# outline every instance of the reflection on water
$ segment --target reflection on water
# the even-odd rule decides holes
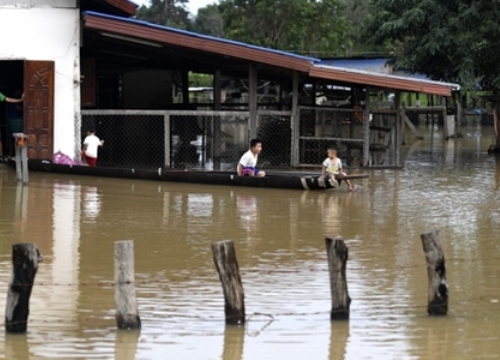
[[[116,332],[115,349],[114,355],[115,359],[126,360],[134,360],[136,357],[138,341],[140,336],[140,330],[122,330]]]
[[[349,323],[342,321],[340,322],[332,322],[330,329],[330,336],[329,359],[345,359],[346,357],[347,348],[349,337]]]
[[[248,241],[253,239],[257,240],[260,236],[259,225],[259,212],[257,206],[257,197],[249,193],[236,196],[236,204],[240,225],[243,230],[246,233]]]
[[[27,335],[23,334],[24,335],[12,335],[8,334],[10,335],[5,335],[4,341],[5,355],[5,359],[14,360],[27,360],[31,359],[30,354],[30,350],[27,338]]]
[[[98,192],[98,188],[94,186],[85,186],[82,193],[83,195],[83,214],[85,218],[86,222],[95,222],[100,212],[100,198]]]
[[[430,132],[425,134],[428,140],[408,146],[405,171],[379,170],[371,172],[369,181],[360,181],[364,191],[310,192],[224,187],[91,178],[32,173],[28,188],[17,184],[13,171],[0,168],[0,280],[6,287],[9,277],[11,244],[22,241],[35,243],[45,258],[39,269],[33,291],[28,336],[5,336],[0,358],[15,359],[213,359],[456,359],[493,358],[500,353],[500,307],[498,264],[500,245],[495,235],[500,231],[500,162],[483,151],[490,144],[474,137],[445,142]],[[135,239],[137,297],[143,326],[140,332],[117,332],[115,327],[113,285],[113,241]],[[250,319],[244,327],[225,327],[222,289],[212,261],[211,243],[224,239],[234,240],[245,291],[247,313]],[[439,227],[446,257],[450,292],[450,314],[442,319],[426,317],[427,281],[425,262],[419,234]],[[341,235],[349,248],[347,275],[352,302],[350,322],[329,323],[330,295],[324,237]],[[5,306],[5,296],[0,296],[0,308]]]
[[[245,326],[230,326],[226,325],[224,332],[224,342],[223,353],[221,357],[222,360],[239,360],[243,359],[243,354],[245,331]]]

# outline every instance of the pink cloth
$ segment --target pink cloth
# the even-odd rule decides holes
[[[55,164],[70,165],[83,165],[85,164],[80,161],[75,161],[68,156],[59,151],[55,153],[54,153],[52,158],[52,162]]]

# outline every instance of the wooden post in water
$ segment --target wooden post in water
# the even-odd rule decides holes
[[[346,276],[346,263],[348,259],[348,249],[343,240],[339,237],[332,238],[326,237],[325,239],[326,245],[328,264],[330,279],[332,303],[331,316],[331,320],[345,320],[349,318],[351,298],[349,297]]]
[[[114,246],[115,283],[116,320],[118,329],[140,329],[141,323],[137,307],[135,286],[134,263],[134,249],[132,239],[125,241],[115,241]]]
[[[235,325],[242,325],[245,321],[245,316],[244,293],[237,260],[233,241],[227,240],[225,241],[221,241],[212,244],[213,258],[222,285],[225,301],[225,310],[226,324]]]
[[[434,230],[421,236],[421,238],[426,259],[429,284],[428,293],[428,309],[427,311],[429,315],[446,315],[448,308],[448,287],[446,279],[445,259],[439,237],[439,230]]]
[[[28,184],[29,177],[28,174],[28,166],[27,143],[27,136],[23,133],[15,133],[13,135],[15,142],[15,156],[16,170],[17,180],[23,182],[23,184]]]
[[[27,324],[29,312],[29,303],[34,281],[38,268],[38,264],[43,258],[34,244],[26,243],[20,243],[12,245],[12,274],[9,286],[7,298],[5,318],[5,331],[8,333],[25,333],[27,330]]]

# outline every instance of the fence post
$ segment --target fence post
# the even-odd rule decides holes
[[[330,281],[332,303],[331,316],[331,320],[345,320],[349,318],[351,298],[349,297],[346,276],[346,263],[348,259],[348,249],[343,240],[339,237],[331,238],[325,237]]]
[[[401,122],[400,124],[401,118],[401,92],[398,90],[395,95],[395,107],[396,111],[395,115],[394,140],[394,165],[399,166],[400,164],[400,149],[401,143],[400,136],[401,136],[400,132]]]
[[[370,132],[370,90],[367,86],[365,96],[365,109],[363,119],[363,161],[362,163],[364,167],[369,166],[369,160],[370,156],[369,152]]]
[[[292,102],[291,109],[292,107],[291,122],[291,167],[297,168],[300,161],[299,151],[300,145],[300,110],[298,106],[299,98],[299,75],[297,71],[293,71],[292,80]]]
[[[30,243],[20,243],[12,245],[12,274],[9,286],[7,298],[5,318],[5,331],[8,333],[25,333],[27,329],[27,324],[29,312],[29,302],[35,277],[38,269],[38,265],[43,259],[35,245]]]
[[[248,72],[249,86],[248,91],[249,113],[249,135],[250,139],[257,138],[257,120],[258,98],[257,94],[258,80],[258,72],[256,64],[254,62],[250,62]]]
[[[237,260],[233,241],[227,240],[225,241],[221,241],[212,244],[213,258],[222,285],[225,301],[225,310],[226,324],[235,325],[239,325],[245,323],[245,316],[244,293]]]
[[[132,239],[125,241],[115,241],[114,246],[115,283],[116,320],[118,329],[140,329],[141,323],[137,308],[135,285],[134,266],[134,249]]]
[[[164,166],[167,170],[171,167],[171,144],[170,123],[170,116],[167,112],[164,115]]]
[[[15,133],[13,134],[15,146],[15,156],[16,172],[17,180],[23,182],[23,184],[28,184],[28,167],[27,144],[27,136],[23,133]]]
[[[446,315],[448,308],[448,285],[446,279],[445,259],[439,237],[439,230],[434,230],[425,234],[421,234],[421,238],[426,259],[429,284],[428,293],[428,306],[427,311],[429,315]]]

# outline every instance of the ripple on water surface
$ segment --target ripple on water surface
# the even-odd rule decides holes
[[[9,280],[11,243],[35,242],[46,260],[40,265],[33,291],[28,336],[6,336],[0,356],[10,359],[271,359],[454,359],[495,358],[500,352],[500,315],[498,265],[500,246],[495,236],[500,230],[499,192],[500,163],[479,151],[468,137],[442,149],[441,141],[422,142],[411,149],[404,171],[378,170],[371,172],[369,181],[358,181],[364,190],[354,194],[344,190],[330,193],[231,188],[109,179],[81,178],[32,173],[29,187],[17,187],[12,171],[0,169],[0,280],[6,287]],[[115,332],[113,276],[113,241],[134,239],[137,295],[143,329],[139,332]],[[222,289],[212,261],[211,243],[225,239],[234,240],[243,282],[248,323],[243,327],[225,327]],[[433,228],[439,228],[446,257],[450,292],[449,315],[441,319],[426,316],[427,271],[419,235]],[[349,322],[329,322],[331,299],[324,236],[342,235],[349,249],[347,275],[352,302]],[[0,297],[0,307],[5,306],[5,297]]]

